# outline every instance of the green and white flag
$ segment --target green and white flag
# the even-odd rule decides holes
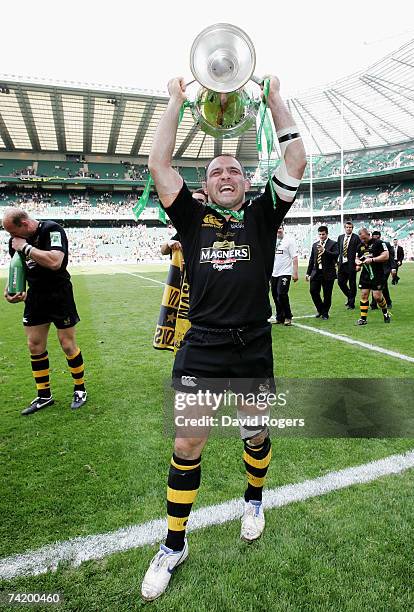
[[[133,207],[132,211],[137,221],[148,203],[151,188],[153,181],[150,174],[148,178],[143,192],[141,196]]]

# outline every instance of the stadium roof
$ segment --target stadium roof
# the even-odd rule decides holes
[[[42,82],[9,75],[0,76],[0,151],[13,151],[48,152],[138,156],[148,156],[156,125],[168,101],[164,93],[107,86]],[[306,142],[307,153],[324,154],[340,152],[342,142],[345,151],[391,145],[414,140],[414,39],[367,69],[337,81],[323,89],[316,88],[288,100],[289,107]],[[182,122],[178,130],[175,158],[184,160],[205,159],[222,152],[235,154],[243,160],[257,160],[255,130],[251,129],[239,138],[219,142],[201,132],[194,123],[190,110],[186,109]]]

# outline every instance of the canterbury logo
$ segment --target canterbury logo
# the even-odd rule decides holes
[[[214,216],[215,215],[209,214],[203,218],[203,227],[212,227],[221,228],[224,224]]]
[[[182,375],[181,380],[182,385],[186,386],[193,387],[197,385],[196,381],[196,377],[188,376],[183,376]]]

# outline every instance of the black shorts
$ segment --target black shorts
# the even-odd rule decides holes
[[[282,295],[288,295],[290,286],[291,279],[291,275],[284,275],[276,277],[272,276],[271,283],[272,293],[279,296]]]
[[[200,390],[204,391],[221,392],[227,389],[231,390],[235,393],[253,393],[274,392],[275,388],[273,366],[272,337],[271,332],[272,326],[266,322],[256,327],[248,327],[237,329],[216,329],[192,326],[185,335],[182,345],[176,355],[172,375],[173,380],[172,385],[177,391],[194,393]]]
[[[63,286],[51,289],[29,288],[27,294],[23,317],[23,326],[34,326],[49,323],[53,323],[57,329],[63,329],[72,327],[80,321],[74,300],[72,284],[67,281]]]
[[[382,291],[385,285],[387,278],[385,275],[381,274],[382,275],[376,274],[371,280],[368,275],[361,275],[359,281],[359,285],[358,285],[360,289],[369,289],[375,291]]]

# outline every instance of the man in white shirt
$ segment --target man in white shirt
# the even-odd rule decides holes
[[[270,323],[283,324],[290,327],[292,320],[292,314],[288,295],[291,278],[296,283],[298,279],[298,252],[296,242],[293,237],[286,235],[283,226],[278,229],[273,272],[271,280],[271,289],[276,308],[276,316],[272,316],[269,320]]]

